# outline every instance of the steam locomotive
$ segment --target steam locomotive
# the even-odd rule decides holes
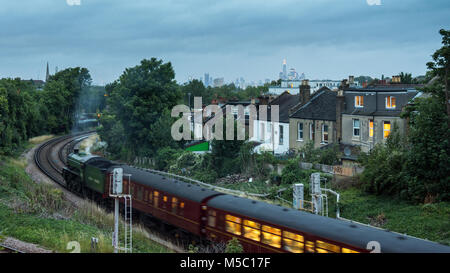
[[[356,223],[325,217],[275,205],[221,193],[142,169],[112,162],[102,157],[75,152],[68,155],[67,166],[63,171],[63,175],[70,190],[84,195],[98,202],[111,203],[109,196],[110,184],[114,167],[123,168],[124,173],[131,175],[130,182],[124,178],[123,188],[129,190],[133,200],[133,214],[159,221],[172,228],[172,231],[182,235],[192,236],[211,242],[226,242],[234,237],[239,240],[246,252],[255,253],[270,252],[307,253],[345,253],[378,252],[423,253],[450,252],[450,247],[436,243]]]

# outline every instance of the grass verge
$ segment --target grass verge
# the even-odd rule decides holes
[[[25,172],[26,160],[0,156],[0,235],[13,237],[26,242],[34,243],[56,252],[72,252],[72,249],[68,249],[68,243],[74,241],[80,243],[80,252],[94,252],[109,253],[114,251],[111,245],[113,216],[90,202],[86,201],[82,204],[80,210],[64,199],[64,194],[54,186],[43,183],[38,184],[32,181]],[[165,247],[148,239],[149,235],[143,227],[135,226],[133,234],[133,252],[154,253],[162,253],[173,252]],[[96,249],[91,249],[91,237],[100,238]]]

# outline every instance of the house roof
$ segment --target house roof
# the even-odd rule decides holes
[[[284,92],[281,94],[269,103],[269,106],[275,105],[279,105],[279,122],[285,123],[289,123],[289,110],[299,102],[299,94],[293,95],[288,92]],[[269,107],[268,106],[267,113],[267,120],[271,122],[271,111]]]
[[[289,117],[293,118],[309,119],[318,120],[325,120],[336,121],[336,91],[323,90],[319,92],[316,92],[310,100],[306,104],[302,106]]]

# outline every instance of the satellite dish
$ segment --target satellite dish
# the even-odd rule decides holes
[[[344,149],[344,153],[346,156],[350,156],[351,154],[351,149],[349,147],[345,147]]]

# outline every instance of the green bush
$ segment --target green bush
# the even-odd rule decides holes
[[[229,240],[226,246],[225,254],[226,253],[243,253],[243,248],[238,239],[234,237],[230,240]]]

